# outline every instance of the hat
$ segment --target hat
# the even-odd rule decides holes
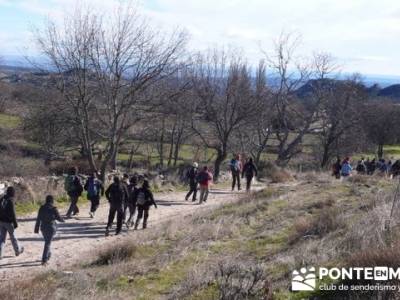
[[[194,162],[192,166],[196,168],[198,168],[198,163],[196,162]]]

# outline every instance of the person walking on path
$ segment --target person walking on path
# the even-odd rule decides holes
[[[234,191],[235,187],[236,184],[237,186],[239,191],[241,190],[240,173],[241,175],[242,168],[242,164],[240,160],[240,155],[236,155],[231,161],[230,163],[230,167],[232,175],[232,191]]]
[[[246,177],[246,191],[250,191],[251,187],[252,180],[254,176],[258,176],[258,172],[257,168],[253,162],[253,158],[249,158],[248,162],[244,165],[242,173],[242,179],[245,175]]]
[[[200,199],[199,204],[202,204],[203,202],[207,202],[208,197],[209,193],[209,186],[210,186],[213,179],[212,173],[209,171],[207,166],[204,166],[202,171],[198,174],[198,180],[200,187]]]
[[[15,230],[18,226],[15,209],[14,201],[15,193],[15,189],[12,187],[8,187],[4,196],[0,200],[0,259],[2,258],[5,244],[8,232],[16,256],[18,256],[24,252],[24,247],[20,246],[17,239],[15,235]]]
[[[198,163],[196,162],[194,162],[191,168],[187,173],[186,176],[189,181],[189,185],[190,189],[185,198],[186,201],[188,201],[189,197],[193,194],[192,198],[192,202],[195,202],[196,200],[198,184],[197,180],[198,170]]]
[[[112,225],[116,214],[117,214],[117,222],[116,235],[121,233],[124,215],[124,207],[125,203],[128,199],[129,195],[126,187],[122,182],[121,184],[119,177],[115,176],[112,184],[108,188],[105,193],[107,199],[108,199],[110,206],[108,218],[108,222],[106,228],[106,236],[110,235],[109,234],[109,229]]]
[[[340,175],[341,169],[342,166],[340,157],[338,156],[336,161],[332,166],[332,176],[335,176],[336,179],[340,179]]]
[[[75,215],[79,214],[79,209],[77,205],[79,197],[80,197],[83,191],[83,187],[80,181],[78,174],[78,170],[76,167],[72,167],[69,171],[68,175],[65,179],[64,186],[65,190],[70,198],[71,203],[66,215],[67,219],[71,217],[71,215]]]
[[[353,169],[350,163],[350,159],[348,156],[344,161],[341,168],[341,176],[345,178],[351,176],[351,173]]]
[[[46,265],[51,257],[51,243],[56,234],[57,228],[56,221],[60,222],[64,222],[63,218],[60,215],[57,208],[54,205],[54,200],[53,196],[49,195],[45,199],[45,204],[40,207],[37,218],[34,230],[34,233],[39,233],[39,228],[42,233],[45,242],[44,247],[42,258],[42,265]]]
[[[94,172],[93,173],[87,180],[85,184],[84,188],[87,192],[87,198],[91,203],[90,211],[89,214],[91,218],[93,218],[97,209],[98,209],[100,201],[101,196],[104,196],[104,188],[103,183],[97,178],[97,174],[98,173]]]
[[[129,217],[127,221],[126,220],[126,225],[128,228],[132,226],[133,226],[134,220],[134,215],[136,211],[136,203],[134,198],[135,192],[137,189],[137,185],[138,179],[137,175],[133,175],[130,179],[130,182],[128,186],[127,185],[128,190],[129,198],[128,196],[128,201],[125,202],[124,211],[124,219],[126,218],[128,209],[129,209]]]
[[[134,200],[137,206],[138,212],[138,213],[134,229],[137,230],[141,220],[143,217],[143,229],[147,229],[147,222],[149,217],[149,213],[150,207],[152,204],[157,210],[157,205],[154,199],[154,197],[150,189],[149,181],[145,180],[144,181],[142,187],[136,190],[134,196]]]

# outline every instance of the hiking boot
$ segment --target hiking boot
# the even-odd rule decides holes
[[[134,230],[137,230],[138,228],[139,223],[137,222],[136,221],[134,228]]]
[[[188,197],[185,197],[185,201],[188,201]]]
[[[24,247],[22,245],[22,248],[21,246],[19,250],[16,254],[16,256],[17,256],[21,255],[24,251]]]
[[[109,236],[109,230],[110,229],[106,228],[105,236],[107,236],[105,237]]]
[[[49,262],[48,264],[48,261],[42,261],[41,265],[45,267],[48,266]]]
[[[89,214],[90,218],[94,218],[94,213],[93,212],[89,212]]]
[[[121,231],[117,231],[115,234],[116,236],[121,234]]]
[[[192,202],[196,202],[198,200],[196,199],[192,199]]]
[[[143,225],[143,229],[146,229],[147,228],[147,224],[144,223]]]
[[[125,224],[128,230],[130,229],[130,222],[126,222]]]

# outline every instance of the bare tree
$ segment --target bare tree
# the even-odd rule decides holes
[[[311,79],[324,79],[333,69],[329,57],[325,55],[316,55],[311,59],[305,59],[296,56],[296,50],[299,45],[300,41],[299,37],[288,34],[282,34],[275,44],[274,54],[270,55],[265,52],[267,63],[272,70],[275,81],[274,89],[272,89],[272,98],[274,110],[274,114],[273,127],[274,135],[278,143],[277,156],[276,162],[280,165],[285,166],[293,156],[302,152],[302,142],[305,135],[311,131],[313,126],[318,120],[318,114],[322,100],[322,95],[318,93],[319,89],[315,89],[316,92],[305,101],[299,101],[297,90]]]
[[[367,105],[362,109],[363,113],[363,126],[369,140],[377,146],[377,154],[379,158],[383,158],[383,149],[384,145],[399,143],[399,132],[400,108],[395,104],[387,102],[377,102],[375,103],[371,103]]]
[[[217,154],[214,164],[214,175],[217,180],[220,173],[221,165],[226,158],[229,150],[229,143],[236,130],[245,125],[247,120],[251,119],[256,110],[254,97],[252,97],[251,88],[251,77],[249,68],[245,62],[239,57],[227,53],[223,51],[214,50],[204,55],[197,55],[193,70],[193,86],[198,105],[192,118],[192,127],[195,132],[201,139],[204,145],[215,150]]]
[[[115,157],[124,134],[131,128],[140,117],[140,112],[146,109],[147,101],[145,94],[146,90],[160,80],[172,74],[176,71],[178,60],[183,54],[186,38],[184,32],[175,32],[168,36],[154,30],[145,22],[131,5],[121,5],[115,14],[105,14],[101,17],[93,11],[87,10],[78,10],[71,17],[67,17],[62,27],[53,22],[48,23],[45,30],[36,34],[36,38],[39,48],[48,60],[50,67],[56,70],[55,80],[67,104],[74,112],[75,118],[74,122],[79,129],[90,165],[95,170],[100,170],[103,177],[110,162]],[[97,166],[92,153],[92,141],[95,136],[105,142],[104,153],[100,166]]]

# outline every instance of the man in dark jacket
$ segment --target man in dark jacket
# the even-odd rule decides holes
[[[189,201],[188,200],[192,193],[193,193],[192,199],[192,203],[196,201],[197,190],[198,186],[197,178],[198,172],[198,166],[197,162],[194,162],[193,165],[187,174],[187,178],[189,181],[189,183],[190,189],[185,198],[186,201]]]
[[[78,175],[78,170],[76,167],[72,167],[69,171],[69,173],[65,180],[64,186],[65,190],[70,198],[71,203],[66,215],[67,219],[71,217],[71,215],[76,215],[79,213],[79,209],[77,205],[79,197],[80,197],[83,191],[83,188]]]
[[[129,194],[125,185],[121,183],[119,177],[115,176],[112,184],[108,188],[105,193],[107,199],[108,199],[110,206],[108,219],[108,223],[106,229],[106,236],[110,235],[109,234],[109,228],[111,227],[115,217],[115,214],[117,214],[117,222],[116,235],[121,233],[124,215],[124,206],[126,201],[128,201]]]
[[[130,178],[130,182],[127,186],[129,197],[128,196],[128,201],[126,201],[124,208],[124,219],[126,218],[128,210],[129,210],[129,217],[126,223],[127,228],[133,226],[134,220],[133,218],[136,211],[136,205],[134,197],[135,192],[137,189],[137,184],[138,178],[136,174]]]
[[[16,256],[18,256],[23,253],[25,247],[20,247],[16,238],[14,232],[18,225],[16,218],[15,208],[14,204],[15,190],[13,187],[8,187],[4,196],[0,200],[0,259],[2,258],[5,242],[7,237],[7,233],[9,234],[12,245]]]
[[[238,153],[230,162],[230,168],[232,175],[232,191],[234,191],[235,187],[236,183],[239,191],[241,190],[240,174],[242,170],[242,166],[240,158],[240,156]]]
[[[246,191],[250,191],[251,185],[251,184],[253,177],[258,175],[258,171],[254,163],[252,158],[249,158],[248,162],[244,165],[242,173],[242,179],[245,175],[246,177]]]
[[[146,179],[143,183],[142,187],[136,190],[134,196],[135,201],[137,205],[138,210],[138,214],[134,229],[137,230],[138,227],[141,219],[142,219],[144,213],[143,228],[144,230],[147,226],[147,222],[149,215],[149,210],[151,205],[154,205],[155,208],[157,208],[157,205],[155,201],[152,193],[150,190],[149,182]]]
[[[59,213],[57,209],[54,205],[54,200],[53,196],[49,195],[46,198],[45,204],[40,207],[37,218],[34,230],[35,233],[39,233],[39,229],[41,230],[45,243],[42,258],[42,265],[46,265],[51,256],[51,252],[50,247],[51,247],[51,243],[56,233],[57,228],[56,225],[56,221],[64,222]]]
[[[91,203],[90,213],[89,214],[91,218],[93,218],[98,207],[100,202],[100,197],[105,195],[104,194],[104,187],[102,183],[97,177],[97,173],[95,171],[87,180],[85,184],[84,188],[87,192],[87,197],[88,199]]]

